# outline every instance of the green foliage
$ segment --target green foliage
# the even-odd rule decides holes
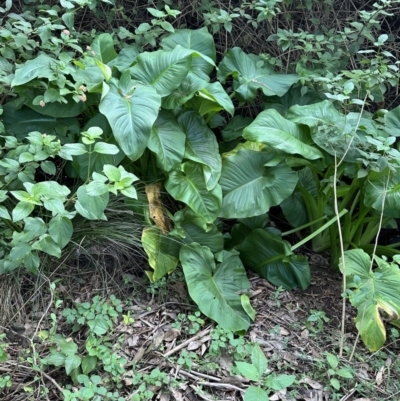
[[[3,363],[7,361],[8,357],[8,355],[6,351],[5,350],[8,344],[4,342],[3,341],[6,336],[5,334],[1,334],[0,337],[1,342],[0,343],[0,363]]]
[[[379,349],[384,345],[386,338],[386,332],[384,324],[385,319],[395,326],[400,327],[400,300],[396,289],[400,279],[399,256],[394,256],[394,261],[390,263],[386,260],[375,256],[374,260],[377,267],[373,269],[374,264],[371,260],[370,256],[360,249],[345,252],[344,257],[341,261],[340,266],[342,273],[346,275],[347,281],[348,295],[351,303],[357,308],[358,312],[356,320],[356,325],[362,339],[365,344],[371,351],[375,351]]]
[[[326,355],[326,359],[329,365],[329,370],[328,368],[327,373],[330,378],[330,383],[332,387],[336,390],[340,390],[341,386],[341,379],[352,379],[354,376],[352,370],[346,367],[339,367],[339,359],[334,354],[327,352]]]
[[[84,346],[85,350],[83,355],[74,341],[59,334],[46,331],[40,331],[40,337],[51,345],[49,355],[41,360],[43,364],[64,368],[67,375],[71,376],[75,384],[80,384],[80,388],[76,399],[91,399],[96,394],[105,394],[108,388],[103,385],[99,386],[101,382],[96,374],[89,375],[90,373],[104,371],[114,383],[120,381],[122,376],[125,372],[124,366],[127,361],[114,350],[109,335],[115,327],[116,319],[122,312],[122,302],[112,295],[109,300],[104,300],[96,295],[91,302],[76,304],[74,308],[67,308],[63,310],[63,315],[66,319],[66,324],[73,324],[72,330],[76,331],[85,326],[88,331]],[[66,399],[73,399],[70,391],[67,388],[64,392]]]
[[[296,379],[294,375],[289,375],[283,374],[277,375],[273,373],[266,375],[266,373],[268,366],[268,361],[259,345],[253,345],[251,352],[251,363],[239,361],[236,361],[236,366],[240,374],[253,382],[257,382],[258,386],[250,385],[244,394],[244,401],[255,401],[268,400],[268,393],[270,390],[281,391],[292,385]]]
[[[9,375],[1,375],[0,378],[0,389],[5,389],[3,388],[11,387],[12,385],[11,376]]]
[[[93,154],[117,154],[120,150],[114,145],[99,141],[103,131],[98,127],[92,127],[81,133],[82,143],[69,143],[62,145],[55,135],[47,135],[36,131],[28,134],[26,143],[20,142],[13,136],[4,136],[0,174],[2,186],[1,195],[2,244],[0,266],[0,273],[10,272],[23,265],[32,272],[37,272],[40,265],[40,251],[52,256],[60,257],[62,249],[70,242],[74,230],[72,221],[78,213],[89,220],[106,219],[104,211],[109,201],[109,193],[115,195],[122,194],[131,198],[137,198],[136,192],[132,184],[137,178],[131,173],[126,172],[122,165],[118,168],[106,164],[102,166],[102,174],[94,172],[91,182],[89,173],[87,183],[80,186],[76,192],[71,194],[70,189],[54,180],[45,179],[46,176],[56,176],[57,166],[52,160],[58,159],[72,160],[75,155],[85,156],[89,161]],[[42,177],[42,181],[36,182],[37,176]]]
[[[43,330],[39,332],[40,339],[49,346],[50,352],[45,357],[40,359],[38,369],[45,370],[50,366],[65,369],[65,373],[72,379],[73,385],[67,384],[62,387],[63,399],[71,401],[106,399],[112,401],[120,401],[125,400],[125,396],[120,390],[120,383],[123,378],[131,377],[133,389],[132,400],[143,400],[152,395],[152,388],[166,384],[171,385],[175,382],[168,374],[157,369],[152,370],[149,374],[143,374],[131,368],[127,369],[127,360],[121,356],[119,347],[120,339],[116,342],[114,331],[120,318],[129,315],[123,315],[125,305],[112,294],[109,299],[103,299],[97,295],[89,302],[75,303],[73,308],[64,308],[63,313],[67,327],[72,325],[72,330],[77,331],[84,327],[84,335],[80,345],[71,338],[58,333],[57,321],[55,317],[52,330]],[[132,324],[133,318],[124,319],[126,324]]]
[[[316,310],[311,310],[311,313],[306,322],[306,328],[312,333],[318,334],[319,333],[323,332],[325,324],[325,323],[329,322],[330,319],[326,316],[325,312]]]
[[[92,303],[84,303],[76,304],[74,309],[66,308],[63,311],[63,315],[66,319],[67,323],[71,324],[74,323],[73,328],[74,331],[78,331],[83,325],[87,325],[94,334],[101,336],[109,331],[113,326],[113,320],[122,312],[121,301],[115,298],[115,296],[111,296],[109,303],[102,300],[99,296],[95,296],[92,300]]]
[[[221,327],[235,331],[245,330],[249,327],[250,321],[249,317],[242,305],[239,293],[250,288],[243,265],[238,255],[226,251],[222,251],[214,256],[219,264],[215,265],[214,257],[209,248],[196,244],[185,245],[181,248],[180,257],[189,291],[192,298],[198,305],[200,310],[206,315],[219,323]]]
[[[0,216],[2,227],[0,257],[0,273],[8,273],[22,266],[37,273],[42,253],[58,257],[72,239],[76,219],[107,220],[107,206],[114,197],[128,199],[133,211],[143,210],[143,199],[135,202],[138,197],[134,182],[159,183],[172,200],[171,213],[162,204],[161,194],[149,202],[151,211],[141,239],[152,270],[146,273],[152,282],[163,278],[181,262],[190,293],[202,312],[225,328],[238,331],[247,329],[254,316],[246,291],[250,288],[244,265],[284,289],[305,288],[311,283],[307,259],[293,252],[310,239],[314,252],[331,251],[332,266],[337,268],[341,241],[345,250],[361,248],[373,254],[372,242],[382,226],[399,217],[399,152],[395,145],[400,125],[399,108],[373,114],[365,111],[371,102],[381,102],[388,87],[398,85],[398,65],[388,51],[389,35],[379,33],[379,20],[396,1],[388,0],[374,4],[370,11],[361,10],[358,21],[351,22],[341,30],[318,29],[313,33],[281,29],[270,36],[284,51],[289,49],[300,58],[288,61],[285,73],[276,72],[283,63],[269,55],[246,54],[240,47],[226,48],[222,58],[217,58],[216,39],[206,30],[234,32],[236,20],[244,19],[254,28],[272,26],[271,22],[291,7],[313,9],[314,1],[296,3],[290,0],[250,1],[228,10],[216,8],[214,2],[204,2],[200,10],[206,27],[194,30],[174,28],[171,22],[181,13],[172,6],[146,9],[153,18],[140,24],[133,33],[121,26],[116,34],[75,31],[75,15],[84,7],[101,16],[97,1],[74,2],[62,0],[59,5],[31,6],[35,17],[27,18],[7,11],[0,31],[2,115],[2,157],[0,161]],[[276,228],[266,227],[267,213],[279,205],[287,221],[296,228],[309,228],[311,234],[299,244],[291,245]],[[91,324],[93,333],[105,332],[112,326],[105,314],[98,323],[81,315],[75,324]],[[378,253],[392,256],[400,251],[392,246],[378,246]],[[102,0],[110,5],[110,22],[120,10],[110,1]],[[76,357],[68,369],[71,373],[80,363]],[[342,241],[335,223],[337,219],[342,227]],[[162,223],[170,218],[173,229]]]

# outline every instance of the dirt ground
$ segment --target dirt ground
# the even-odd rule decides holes
[[[8,360],[0,365],[0,376],[7,374],[12,377],[12,387],[0,390],[0,400],[7,401],[40,400],[39,396],[31,394],[29,398],[23,388],[36,386],[35,371],[27,361],[26,348],[39,331],[51,327],[51,313],[57,318],[57,331],[79,343],[84,339],[84,332],[72,333],[62,314],[62,308],[55,309],[56,300],[63,300],[63,308],[72,305],[72,301],[80,303],[90,301],[96,294],[106,298],[112,294],[123,301],[124,309],[135,321],[129,325],[118,324],[112,335],[112,340],[119,343],[119,352],[128,362],[128,367],[139,366],[142,373],[148,373],[157,368],[179,381],[179,386],[167,389],[163,386],[153,387],[154,399],[165,401],[226,400],[241,400],[249,381],[242,377],[229,374],[237,356],[225,349],[217,356],[210,356],[209,348],[213,341],[214,324],[203,316],[204,322],[198,330],[191,334],[190,323],[181,316],[195,313],[197,307],[190,301],[181,271],[174,273],[165,283],[150,287],[143,272],[145,260],[139,253],[135,259],[116,264],[111,257],[102,257],[95,269],[86,258],[70,258],[68,262],[54,271],[49,277],[21,275],[18,280],[3,277],[0,290],[3,314],[0,332],[6,332]],[[340,396],[327,386],[329,379],[327,375],[326,352],[338,355],[342,313],[341,276],[331,271],[324,256],[310,256],[312,271],[312,284],[306,291],[295,290],[290,292],[278,289],[250,271],[249,276],[252,286],[251,300],[256,313],[256,319],[244,337],[246,341],[259,344],[268,359],[270,372],[296,375],[296,385],[284,390],[270,393],[270,400],[326,401],[331,400],[351,401],[400,400],[398,366],[399,343],[394,341],[377,354],[368,353],[358,338],[354,323],[355,311],[348,304],[346,308],[345,339],[343,366],[350,366],[356,374],[353,380],[341,382]],[[61,400],[60,389],[69,379],[57,368],[44,372],[40,380],[50,388],[48,400]],[[184,349],[196,356],[190,369],[184,367],[175,359]],[[47,342],[34,342],[36,351],[42,357],[48,354]],[[122,382],[127,394],[132,394],[132,378],[127,374]],[[353,360],[349,363],[349,356],[356,342]],[[21,327],[20,332],[15,332],[15,327]],[[51,283],[56,283],[51,291]]]

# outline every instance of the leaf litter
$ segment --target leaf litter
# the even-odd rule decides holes
[[[187,401],[202,400],[235,401],[242,400],[244,392],[252,383],[235,369],[236,362],[249,361],[249,354],[232,346],[233,341],[228,341],[215,353],[210,352],[215,340],[213,333],[215,325],[203,316],[205,323],[193,331],[194,323],[186,317],[194,315],[196,307],[188,298],[183,276],[178,272],[168,279],[166,284],[150,291],[143,277],[143,268],[137,270],[128,262],[124,264],[116,264],[111,271],[107,266],[75,266],[69,266],[68,280],[64,280],[58,295],[64,302],[63,307],[71,305],[70,299],[81,302],[89,302],[96,295],[101,294],[105,299],[112,294],[123,301],[124,314],[128,313],[134,321],[130,324],[122,324],[120,317],[112,334],[112,341],[119,344],[118,353],[127,360],[122,380],[124,397],[127,401],[137,387],[134,383],[135,370],[149,375],[155,369],[165,372],[176,385],[152,385],[153,399]],[[346,358],[340,359],[340,366],[350,367],[354,372],[354,379],[341,379],[339,392],[330,387],[329,365],[326,361],[326,352],[337,355],[342,305],[340,276],[320,263],[313,267],[312,285],[306,290],[283,291],[249,271],[251,287],[250,299],[257,316],[243,339],[245,344],[258,344],[268,361],[267,375],[283,374],[296,375],[296,380],[290,387],[269,392],[269,400],[326,401],[330,400],[357,401],[396,399],[400,371],[395,354],[399,349],[395,340],[379,354],[370,354],[358,341],[352,363],[348,359],[357,337],[354,321],[356,313],[348,304],[346,316]],[[27,399],[22,387],[28,381],[34,382],[35,372],[26,361],[20,362],[25,348],[33,340],[39,356],[48,353],[48,342],[37,340],[37,334],[51,326],[50,313],[57,315],[57,332],[83,346],[85,333],[73,333],[60,312],[54,307],[52,295],[43,290],[40,295],[41,314],[28,302],[34,293],[32,277],[23,277],[25,293],[14,286],[15,293],[7,292],[8,305],[14,296],[19,300],[18,314],[14,314],[14,323],[19,321],[20,331],[2,319],[1,328],[6,334],[8,360],[0,366],[0,374],[11,374],[13,385],[0,391],[2,401],[21,401]],[[43,372],[42,379],[51,390],[48,395],[49,401],[62,399],[59,383],[67,383],[69,379],[62,370],[53,369]],[[51,276],[52,281],[65,278],[65,270],[61,269]],[[1,284],[11,284],[7,277]],[[111,261],[106,258],[101,258],[104,263]],[[230,340],[242,338],[232,335]]]

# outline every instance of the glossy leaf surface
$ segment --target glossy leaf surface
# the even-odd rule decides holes
[[[223,251],[217,255],[217,265],[214,260],[214,257],[209,248],[200,246],[199,244],[183,245],[180,254],[180,258],[191,298],[196,302],[201,312],[215,321],[224,329],[235,331],[246,330],[250,324],[250,319],[242,307],[239,293],[250,288],[245,270],[238,256],[225,251]]]
[[[247,237],[239,247],[240,253],[240,257],[244,264],[272,283],[277,286],[281,286],[286,289],[292,289],[298,287],[303,290],[308,287],[310,283],[310,269],[306,258],[302,256],[296,255],[290,250],[290,245],[287,241],[283,241],[280,237],[262,229],[256,229]]]

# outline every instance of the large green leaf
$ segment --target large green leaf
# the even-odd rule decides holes
[[[128,79],[124,73],[119,83],[115,79],[111,79],[108,93],[103,97],[99,107],[100,112],[106,116],[110,124],[116,139],[121,148],[127,156],[133,160],[138,159],[143,153],[148,143],[150,137],[151,129],[157,117],[161,103],[161,98],[152,87],[143,85]]]
[[[169,35],[160,42],[164,50],[173,50],[177,46],[182,46],[183,48],[190,49],[207,56],[215,62],[216,58],[216,51],[213,37],[212,36],[205,27],[197,30],[191,30],[187,29],[175,30],[175,32]],[[190,71],[203,79],[208,79],[208,75],[213,71],[213,66],[206,60],[200,57],[196,57],[191,61]]]
[[[250,141],[257,142],[261,142],[270,146],[275,149],[283,151],[290,154],[299,154],[308,159],[317,159],[323,157],[322,153],[315,147],[307,130],[298,126],[294,123],[283,118],[276,110],[271,109],[261,112],[251,124],[244,130],[243,137]]]
[[[183,105],[193,97],[196,93],[198,91],[204,88],[208,85],[208,81],[200,79],[193,74],[189,73],[182,82],[180,86],[176,90],[172,91],[170,95],[163,98],[162,101],[162,107],[168,109],[172,110],[179,107]]]
[[[219,153],[218,144],[215,135],[207,125],[202,117],[197,112],[191,111],[187,111],[180,115],[178,119],[178,122],[186,136],[186,146],[184,158],[186,158],[202,164],[204,177],[208,190],[212,190],[217,184],[221,174],[221,158]]]
[[[185,203],[197,214],[205,219],[207,223],[212,223],[217,217],[221,208],[222,194],[221,187],[217,184],[210,192],[207,188],[204,179],[202,170],[199,164],[192,162],[183,163],[180,170],[175,170],[170,173],[168,179],[165,184],[165,188],[175,199]]]
[[[206,99],[219,105],[221,109],[226,110],[232,117],[234,113],[234,106],[232,101],[222,86],[219,82],[209,83],[204,89],[201,89],[197,95],[201,98]]]
[[[143,230],[142,237],[142,241],[143,247],[148,257],[149,264],[154,271],[147,271],[146,273],[152,283],[160,279],[167,274],[172,272],[177,266],[179,258],[179,251],[182,244],[176,238],[163,234],[159,228],[155,227],[148,227]]]
[[[271,108],[275,109],[283,115],[285,115],[290,108],[295,105],[307,105],[319,102],[323,100],[321,96],[318,92],[311,88],[306,86],[308,92],[304,93],[303,91],[305,87],[299,84],[300,85],[293,85],[287,93],[283,96],[278,98],[276,97],[272,97],[267,99],[264,105],[265,110]]]
[[[60,118],[43,115],[25,106],[19,109],[12,102],[3,105],[3,111],[2,119],[8,135],[13,135],[22,140],[31,132],[36,131],[49,134],[54,134],[54,130],[58,135],[62,136],[66,135],[67,131],[75,134],[79,133],[79,121],[75,118]]]
[[[109,201],[109,192],[96,196],[92,196],[87,193],[87,185],[82,185],[84,186],[80,186],[77,192],[77,197],[78,199],[75,204],[75,208],[78,212],[82,216],[89,220],[107,220],[104,211]]]
[[[336,109],[331,101],[325,99],[325,101],[308,105],[295,105],[290,108],[288,112],[286,117],[292,121],[296,123],[307,125],[310,127],[316,127],[323,124],[324,122],[328,123],[335,123],[339,125],[343,122],[344,116]]]
[[[364,185],[364,203],[365,205],[374,209],[379,212],[383,212],[384,215],[389,217],[400,218],[400,175],[398,171],[392,171],[387,168],[383,172],[370,171]]]
[[[65,247],[69,242],[72,236],[73,232],[73,226],[71,221],[68,217],[59,215],[52,218],[49,223],[49,232],[54,242],[58,244],[61,249]]]
[[[84,102],[75,102],[70,95],[64,97],[68,102],[67,104],[58,102],[46,103],[44,107],[38,105],[34,105],[31,100],[25,104],[38,113],[41,114],[57,118],[64,118],[75,117],[79,115],[87,108],[87,104]]]
[[[346,162],[355,163],[360,156],[358,148],[364,148],[366,142],[364,130],[368,128],[361,125],[362,122],[359,115],[355,113],[350,113],[346,115],[341,114],[333,105],[330,101],[326,100],[322,102],[303,106],[295,105],[288,110],[287,118],[296,123],[310,126],[313,141],[321,148],[333,156],[340,158],[344,156]],[[376,128],[367,121],[364,121],[370,131]]]
[[[104,76],[100,68],[96,65],[94,66],[88,66],[84,69],[77,68],[72,74],[75,81],[79,82],[83,82],[86,86],[89,93],[101,93],[103,89]]]
[[[11,83],[12,87],[22,85],[36,78],[45,78],[49,80],[57,79],[56,70],[58,65],[57,61],[48,56],[44,54],[41,54],[31,60],[26,61],[22,66],[16,69],[14,78]]]
[[[223,193],[223,202],[220,217],[229,218],[242,218],[260,215],[268,211],[271,206],[278,205],[292,193],[295,188],[297,181],[297,174],[284,164],[280,164],[274,167],[266,167],[265,164],[270,161],[271,155],[264,152],[260,152],[247,149],[241,149],[237,152],[225,158],[224,157],[220,182]]]
[[[107,64],[111,67],[115,67],[122,73],[131,67],[132,65],[136,60],[139,53],[138,48],[134,45],[133,45],[122,48],[117,57]]]
[[[185,143],[186,137],[184,133],[177,122],[173,113],[165,110],[161,110],[155,123],[153,126],[147,147],[156,154],[157,162],[158,167],[167,172],[178,167],[182,161],[185,150]]]
[[[386,113],[384,117],[385,125],[385,129],[387,133],[391,136],[396,136],[396,137],[400,136],[400,106],[398,106]]]
[[[132,77],[143,83],[153,86],[161,97],[170,95],[175,89],[179,87],[189,72],[192,58],[192,54],[178,45],[174,50],[170,51],[159,50],[154,52],[149,52],[141,53],[137,59],[137,64],[133,66],[130,70]]]
[[[202,313],[214,320],[223,328],[228,330],[235,331],[246,330],[250,324],[250,319],[241,304],[240,293],[249,289],[250,284],[246,276],[245,270],[238,256],[223,250],[216,256],[219,263],[216,265],[213,255],[209,249],[198,244],[183,245],[180,252],[180,258],[191,298],[195,301]]]
[[[194,97],[193,97],[187,102],[185,106],[190,109],[196,110],[200,115],[205,117],[208,121],[217,113],[223,110],[228,111],[233,117],[234,111],[234,106],[230,98],[225,91],[222,86],[219,82],[214,82],[199,90]]]
[[[282,202],[281,202],[280,206],[285,217],[288,222],[294,227],[300,227],[308,222],[307,210],[304,203],[304,199],[302,195],[299,191],[294,191],[291,195]]]
[[[249,117],[243,117],[239,115],[232,118],[227,125],[225,125],[221,133],[223,140],[227,142],[232,141],[236,139],[241,137],[243,133],[245,128],[250,125],[253,119]]]
[[[39,240],[35,241],[32,245],[32,249],[39,250],[40,250],[52,256],[54,256],[58,258],[61,256],[61,250],[57,243],[52,239],[50,235],[49,235],[44,234]]]
[[[356,321],[357,328],[365,345],[373,352],[382,347],[386,339],[386,333],[384,325],[384,319],[389,321],[400,328],[400,270],[397,264],[387,262],[380,258],[374,257],[378,267],[371,271],[371,260],[369,255],[362,250],[358,249],[345,251],[344,258],[340,260],[340,268],[342,273],[346,274],[347,282],[347,288],[353,289],[350,293],[350,301],[358,310]],[[384,316],[381,315],[382,311]]]
[[[175,214],[173,221],[174,221],[174,230],[170,233],[182,239],[183,243],[190,244],[195,242],[207,247],[214,253],[221,251],[224,247],[224,238],[222,232],[220,232],[214,224],[208,223],[201,217],[197,215],[191,210],[188,207]]]
[[[117,57],[118,55],[114,49],[112,36],[108,33],[102,33],[95,38],[90,47],[92,52],[94,52],[94,57],[101,61],[102,63],[106,64]]]
[[[70,355],[66,357],[65,362],[65,366],[66,374],[69,375],[73,370],[78,368],[81,364],[82,358],[78,355]]]
[[[298,287],[304,290],[310,285],[310,271],[308,263],[305,257],[293,254],[289,243],[283,240],[278,236],[263,229],[256,229],[249,235],[239,247],[240,257],[245,266],[249,267],[261,276],[277,286],[281,286],[286,289],[291,289]]]
[[[257,68],[257,62],[254,56],[248,55],[239,47],[235,47],[228,52],[218,67],[219,68],[218,75],[220,81],[224,83],[228,76],[232,76],[234,80],[234,89],[241,100],[248,101],[255,98],[258,89],[261,89],[266,96],[273,96],[275,95],[282,96],[288,91],[292,84],[296,83],[299,79],[299,75],[293,75],[274,74],[273,70],[268,68]]]

